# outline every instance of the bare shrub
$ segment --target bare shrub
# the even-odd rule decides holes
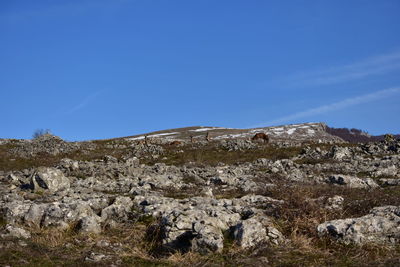
[[[33,139],[36,139],[44,135],[48,134],[52,134],[50,130],[51,129],[39,129],[35,130],[35,131],[32,136]]]

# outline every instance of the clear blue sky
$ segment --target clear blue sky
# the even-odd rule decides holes
[[[30,138],[35,129],[48,128],[66,140],[80,140],[126,136],[161,129],[199,125],[246,128],[290,123],[323,121],[334,127],[349,127],[360,128],[374,134],[390,132],[400,133],[400,0],[354,0],[350,1],[296,0],[291,1],[181,0],[1,0],[0,5],[0,79],[1,113],[0,138]]]

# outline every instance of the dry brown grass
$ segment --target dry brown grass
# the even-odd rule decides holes
[[[114,255],[110,261],[101,264],[108,265],[121,258],[123,266],[257,266],[259,257],[267,257],[271,266],[395,266],[399,266],[400,246],[389,247],[371,244],[362,246],[340,244],[328,238],[318,237],[316,230],[317,225],[328,220],[362,216],[368,213],[371,208],[384,205],[400,205],[400,187],[389,187],[381,189],[365,190],[326,185],[297,185],[288,183],[278,178],[272,182],[278,185],[260,193],[278,199],[285,200],[284,204],[266,212],[274,218],[277,227],[289,240],[288,244],[277,246],[266,246],[247,251],[240,250],[229,238],[225,239],[225,247],[222,253],[202,255],[196,253],[166,252],[161,249],[161,231],[155,218],[143,218],[134,223],[120,226],[116,229],[105,229],[100,235],[82,235],[75,233],[73,224],[65,230],[31,228],[32,238],[26,247],[19,247],[16,243],[6,249],[0,249],[0,265],[61,266],[91,266],[91,262],[85,262],[85,257],[92,251]],[[258,149],[247,151],[229,151],[217,149],[212,143],[200,150],[190,146],[165,148],[167,160],[162,160],[168,164],[180,165],[192,162],[200,166],[210,165],[214,166],[221,163],[230,164],[241,162],[251,162],[259,158],[279,159],[291,157],[299,154],[302,148],[276,148],[272,146],[262,146]],[[121,156],[127,151],[123,149],[110,151],[107,147],[111,141],[104,141],[97,144],[99,148],[88,154],[82,152],[54,157],[42,155],[35,159],[11,161],[7,151],[8,147],[0,146],[0,170],[15,169],[57,163],[63,156],[75,159],[90,159],[101,158],[105,155]],[[309,199],[314,199],[322,196],[329,197],[340,195],[345,198],[344,209],[337,211],[329,211]],[[228,191],[214,192],[217,198],[230,198],[243,196],[243,192],[234,190]],[[165,193],[177,198],[187,197],[192,191],[187,192],[171,191]],[[103,239],[112,245],[108,247],[100,247],[95,244]],[[151,164],[157,161],[151,159],[147,163]],[[185,152],[179,153],[182,148]],[[97,263],[92,265],[101,266]]]
[[[319,224],[328,220],[362,216],[368,213],[371,208],[384,205],[400,205],[399,188],[392,188],[369,190],[360,190],[324,185],[296,186],[280,185],[265,193],[272,197],[281,199],[285,201],[274,214],[278,228],[290,241],[287,245],[279,248],[268,248],[262,254],[275,253],[271,258],[271,266],[379,266],[385,266],[388,259],[400,257],[399,245],[394,247],[371,244],[360,246],[342,244],[326,237],[318,237],[316,228]],[[338,194],[345,197],[344,210],[330,211],[310,200],[323,196],[330,197]]]
[[[256,149],[240,151],[230,151],[220,148],[218,142],[211,142],[207,145],[200,148],[200,149],[192,145],[188,145],[177,148],[168,146],[164,146],[165,152],[163,156],[167,159],[156,160],[154,159],[150,159],[143,161],[147,164],[151,165],[161,161],[169,165],[182,166],[180,165],[191,164],[197,166],[216,166],[220,164],[234,164],[248,162],[252,162],[260,158],[275,159],[279,159],[290,158],[298,155],[301,151],[301,147],[296,147],[280,148],[270,145],[261,145]]]
[[[92,150],[79,150],[68,153],[53,155],[45,153],[39,153],[34,157],[27,158],[19,157],[10,153],[11,149],[16,147],[16,144],[12,143],[8,144],[0,145],[0,171],[4,171],[19,170],[42,166],[48,167],[56,165],[61,159],[66,158],[71,158],[69,159],[88,161],[98,159],[102,159],[105,155],[109,155],[118,158],[120,158],[129,151],[129,148],[115,148],[111,149],[109,148],[110,142],[116,142],[114,141],[105,140],[103,141],[95,141],[92,143],[96,144],[96,148]],[[126,143],[122,141],[118,141],[122,146]]]
[[[59,247],[64,245],[73,239],[73,231],[72,233],[70,229],[62,230],[53,228],[49,228],[47,229],[41,229],[33,230],[33,232],[31,228],[32,234],[32,236],[31,241],[34,243],[51,248],[54,248]]]
[[[93,251],[107,255],[114,254],[113,258],[101,264],[104,266],[122,258],[122,266],[258,266],[259,258],[267,258],[271,266],[379,266],[386,266],[390,259],[395,262],[396,257],[400,257],[400,247],[389,247],[374,245],[357,246],[353,245],[344,245],[327,238],[317,237],[315,229],[316,225],[325,220],[344,215],[339,213],[325,211],[317,205],[304,201],[309,197],[314,197],[327,190],[326,188],[288,188],[281,189],[287,193],[281,196],[286,202],[275,215],[278,227],[285,235],[289,239],[289,243],[278,246],[265,246],[246,251],[240,250],[231,239],[226,238],[223,252],[206,255],[202,255],[195,253],[167,252],[160,250],[160,234],[159,221],[152,219],[139,220],[133,224],[122,225],[115,229],[106,229],[100,235],[82,235],[75,233],[73,225],[65,230],[31,228],[33,235],[27,248],[14,247],[0,251],[0,264],[22,265],[19,258],[24,258],[31,266],[74,266],[78,265],[91,266],[90,262],[85,262],[84,258]],[[111,245],[106,247],[98,247],[97,243],[102,240],[106,241]],[[71,244],[67,249],[66,244]],[[118,250],[112,249],[117,246]]]

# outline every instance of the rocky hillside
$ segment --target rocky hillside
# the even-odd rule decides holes
[[[400,140],[390,139],[362,144],[350,144],[328,133],[324,124],[301,124],[247,130],[210,127],[190,127],[116,139],[81,142],[67,142],[50,134],[31,140],[0,140],[0,266],[7,266],[288,266],[399,266],[400,260]],[[270,135],[270,143],[250,139],[259,131]]]
[[[188,141],[192,138],[199,141],[204,140],[208,134],[209,138],[213,140],[240,139],[249,139],[254,136],[255,133],[262,132],[270,136],[271,139],[275,141],[282,141],[301,142],[305,141],[328,142],[342,142],[343,140],[336,136],[331,134],[326,131],[327,127],[324,123],[305,123],[301,124],[283,125],[282,126],[245,129],[240,129],[217,127],[196,126],[192,127],[180,128],[154,132],[151,133],[127,137],[126,140],[143,140],[146,136],[149,138],[155,138],[170,141]]]

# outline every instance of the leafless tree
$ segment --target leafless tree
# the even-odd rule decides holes
[[[35,131],[32,136],[33,139],[36,139],[44,135],[48,134],[52,134],[50,130],[48,129],[39,129],[35,130]]]

